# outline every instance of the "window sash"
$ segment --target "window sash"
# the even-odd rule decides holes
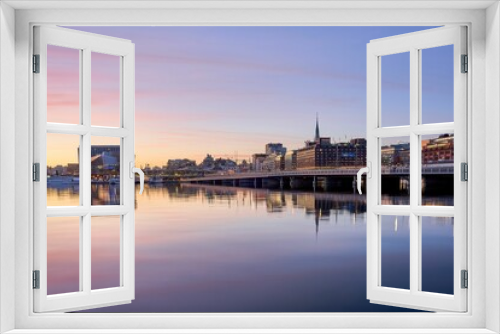
[[[40,182],[34,183],[34,270],[40,270],[40,288],[33,290],[35,312],[72,311],[131,302],[134,297],[134,267],[134,178],[130,176],[130,164],[134,159],[134,45],[128,41],[68,29],[43,26],[36,26],[35,30],[34,43],[34,54],[40,54],[40,73],[34,74],[34,106],[35,110],[34,135],[34,161],[40,163]],[[53,45],[80,50],[80,123],[76,124],[47,123],[47,45]],[[80,248],[79,267],[79,292],[51,295],[47,295],[47,217],[65,217],[79,217],[80,222],[79,237]],[[47,155],[46,136],[51,133],[78,135],[80,139],[79,165],[80,205],[73,207],[47,207]],[[120,215],[120,286],[115,288],[92,290],[91,285],[91,218],[100,215]],[[91,52],[114,55],[120,58],[120,128],[94,126],[91,126]],[[91,206],[91,139],[93,135],[120,138],[120,206]]]
[[[456,311],[463,312],[467,311],[467,290],[461,288],[460,271],[467,268],[467,183],[460,180],[460,164],[467,161],[467,113],[467,76],[460,73],[461,54],[467,54],[465,39],[466,33],[465,27],[453,26],[432,29],[371,41],[367,47],[367,161],[372,165],[372,177],[367,179],[367,297],[372,302],[387,305],[427,310]],[[419,291],[421,287],[421,216],[441,216],[454,217],[454,295],[446,295]],[[421,54],[421,50],[446,45],[454,45],[454,123],[420,124],[421,120]],[[430,207],[419,205],[421,170],[421,135],[446,133],[452,131],[455,135],[454,171],[454,207]],[[410,290],[389,288],[381,286],[381,214],[386,215],[408,214],[410,221]],[[381,56],[409,52],[410,56],[410,126],[381,127]],[[410,205],[381,205],[381,137],[410,136]]]

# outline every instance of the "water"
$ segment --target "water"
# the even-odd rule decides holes
[[[136,298],[131,304],[90,310],[90,312],[380,312],[412,311],[404,309],[371,304],[366,298],[366,197],[361,195],[281,191],[213,186],[183,185],[146,186],[143,195],[136,195]],[[423,286],[426,291],[453,293],[451,282],[453,269],[453,227],[451,218],[431,218],[423,229]],[[403,286],[409,275],[408,217],[384,217],[382,221],[382,248],[383,276],[382,280]],[[93,278],[114,281],[109,277],[118,277],[116,249],[120,243],[111,240],[107,246],[99,248],[99,254],[93,254]],[[72,265],[76,270],[73,280],[78,290],[78,257],[74,256],[72,262],[49,251],[49,280]],[[48,191],[49,202],[68,201],[75,191]],[[114,192],[108,185],[99,185],[101,193]],[[399,202],[399,197],[385,197],[385,201]],[[436,203],[453,200],[440,197]]]

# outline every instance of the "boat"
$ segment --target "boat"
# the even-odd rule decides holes
[[[73,183],[78,183],[79,181],[78,177],[76,181],[74,180],[75,178],[71,176],[67,176],[55,175],[53,176],[48,176],[47,179],[47,183],[50,184],[54,184]]]

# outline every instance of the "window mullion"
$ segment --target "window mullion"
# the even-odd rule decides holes
[[[82,203],[83,207],[89,210],[81,219],[80,248],[80,283],[83,292],[90,294],[91,290],[91,215],[90,213],[91,199],[91,136],[90,131],[87,131],[81,138],[80,162],[81,161],[80,167],[81,169],[80,184]],[[82,125],[89,130],[91,126],[91,50],[87,48],[82,51],[83,60],[81,66],[81,115]]]
[[[410,51],[410,126],[411,130],[410,137],[410,203],[410,289],[411,293],[417,293],[420,279],[420,258],[419,221],[419,217],[415,215],[412,211],[418,204],[420,187],[419,176],[419,154],[419,140],[415,130],[419,123],[420,117],[420,58],[418,49],[412,48]]]

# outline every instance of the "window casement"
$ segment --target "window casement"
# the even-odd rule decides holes
[[[34,274],[37,280],[34,285],[34,312],[72,311],[128,303],[134,298],[135,291],[134,220],[134,189],[135,185],[134,166],[134,44],[129,41],[56,27],[38,26],[34,28],[34,105],[35,114],[34,131],[34,161],[39,170],[37,178],[39,182],[34,182]],[[75,124],[47,122],[48,47],[52,47],[75,50],[79,55],[79,122]],[[48,226],[55,217],[75,217],[79,222],[79,274],[77,291],[62,293],[50,293],[48,286]],[[57,139],[64,141],[77,136],[79,161],[78,181],[79,204],[74,206],[47,206],[47,137],[53,134],[63,135]],[[93,126],[91,107],[91,76],[92,56],[97,54],[114,55],[119,58],[120,70],[119,127]],[[118,217],[120,245],[119,282],[117,286],[100,289],[93,289],[91,270],[92,266],[91,242],[94,238],[92,231],[92,220],[98,217],[113,217]],[[91,192],[91,148],[95,135],[106,140],[119,138],[118,160],[113,162],[118,174],[118,205],[94,205]],[[111,160],[103,153],[101,159]],[[58,251],[65,251],[63,247]]]
[[[419,309],[464,312],[467,308],[467,291],[462,281],[467,270],[467,182],[463,182],[460,172],[462,163],[467,163],[466,113],[467,105],[467,76],[462,66],[462,60],[467,53],[466,44],[466,28],[459,26],[437,28],[371,41],[367,47],[367,159],[370,169],[367,183],[367,298],[374,303]],[[453,219],[453,294],[426,292],[422,287],[423,221],[424,217],[448,217]],[[424,51],[445,46],[453,47],[452,58],[448,60],[453,62],[453,121],[444,123],[423,123],[422,59]],[[422,142],[426,135],[438,135],[441,134],[453,134],[454,151],[453,174],[454,206],[426,206],[422,196],[422,174],[424,158],[422,154]],[[382,278],[382,218],[402,216],[409,218],[409,289],[404,289],[384,286]],[[409,53],[409,125],[383,127],[382,80],[384,73],[382,57],[401,54]],[[410,151],[409,164],[409,205],[389,205],[381,202],[382,172],[386,165],[383,161],[381,149],[383,141],[398,137],[408,138]],[[397,165],[407,166],[407,163],[398,161]],[[401,113],[408,112],[401,106]]]

